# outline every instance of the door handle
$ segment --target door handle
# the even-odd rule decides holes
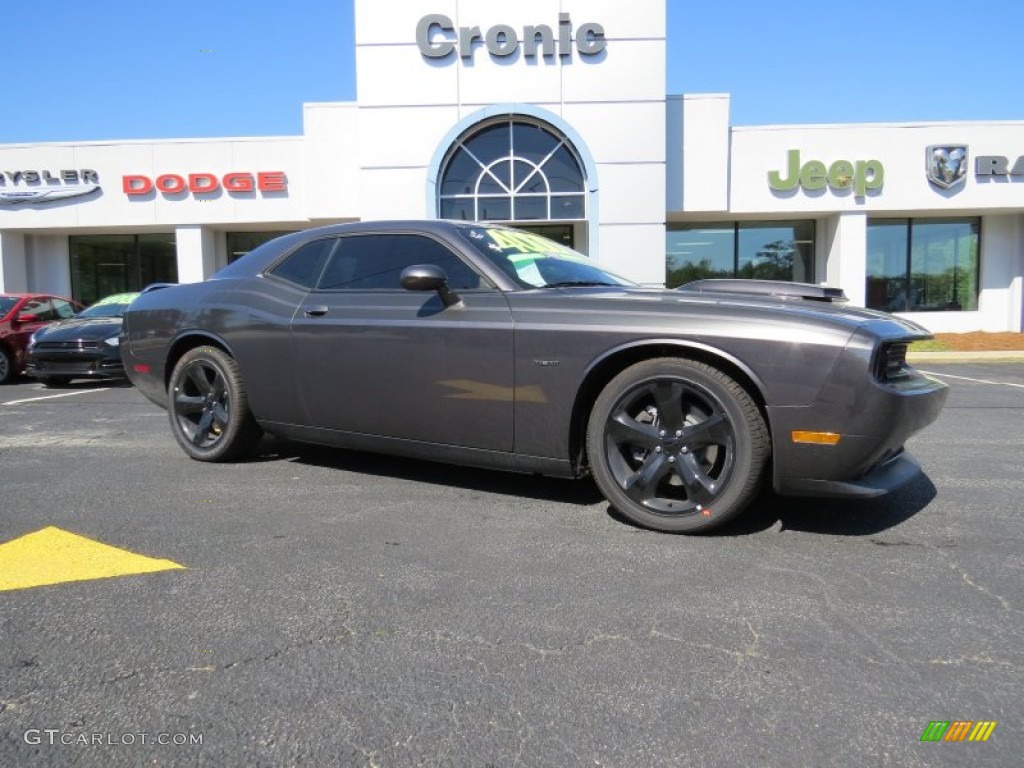
[[[322,317],[328,313],[328,307],[324,306],[315,306],[307,308],[304,312],[305,317]]]

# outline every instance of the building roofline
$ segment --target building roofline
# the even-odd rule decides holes
[[[730,129],[737,132],[806,129],[821,130],[880,129],[892,129],[973,128],[990,126],[995,127],[1010,127],[1019,126],[1024,127],[1024,120],[980,120],[976,121],[942,121],[855,123],[803,123],[764,125],[732,125]]]
[[[58,147],[113,146],[131,145],[208,143],[278,141],[302,141],[306,138],[302,133],[298,135],[207,137],[173,138],[84,140],[84,141],[65,140],[41,142],[0,143],[0,150],[25,148]]]

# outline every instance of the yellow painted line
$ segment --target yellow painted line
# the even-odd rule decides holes
[[[151,558],[114,547],[51,526],[0,545],[0,592],[63,583],[180,569],[185,567],[170,560]]]

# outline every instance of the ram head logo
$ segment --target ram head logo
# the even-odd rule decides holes
[[[943,189],[951,189],[965,182],[968,162],[968,147],[964,145],[934,145],[926,148],[926,164],[928,180],[933,184]]]

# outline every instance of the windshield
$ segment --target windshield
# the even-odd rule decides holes
[[[98,301],[78,314],[77,317],[84,318],[119,317],[123,316],[124,312],[134,298],[138,296],[138,293],[130,293],[128,294],[120,294],[109,296]]]
[[[18,301],[18,297],[0,296],[0,319],[8,314]]]
[[[536,234],[510,228],[481,225],[477,227],[460,228],[459,232],[475,250],[525,289],[605,285],[614,286],[635,284],[598,267],[585,256],[565,246]]]

